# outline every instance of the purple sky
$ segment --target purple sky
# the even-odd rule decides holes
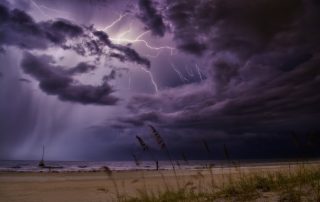
[[[147,125],[151,124],[160,132],[176,159],[183,153],[191,159],[208,158],[202,141],[207,140],[214,159],[223,158],[223,144],[227,145],[232,158],[276,158],[297,157],[303,150],[306,155],[313,156],[320,154],[319,148],[320,90],[320,4],[315,0],[260,0],[256,1],[248,0],[175,0],[125,0],[121,1],[103,0],[1,0],[0,8],[0,159],[39,159],[42,145],[46,146],[46,159],[59,160],[115,160],[130,159],[133,152],[144,158],[134,136],[139,135],[160,155],[158,148]],[[293,143],[298,139],[298,146]]]

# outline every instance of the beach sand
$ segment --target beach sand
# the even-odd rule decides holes
[[[231,174],[239,176],[239,173],[259,173],[277,171],[281,170],[285,172],[290,172],[296,166],[287,164],[250,166],[238,168],[213,168],[211,173],[208,169],[186,170],[177,169],[176,171],[179,184],[177,184],[176,176],[172,170],[150,171],[116,171],[112,173],[111,177],[104,172],[82,172],[58,173],[54,172],[30,173],[4,172],[0,173],[0,201],[7,202],[74,202],[72,201],[83,202],[116,201],[117,192],[127,196],[133,196],[137,194],[137,190],[152,190],[157,194],[159,190],[163,190],[167,186],[172,189],[182,186],[188,182],[193,181],[199,183],[198,187],[205,186],[213,179],[215,184],[221,184],[224,179]]]

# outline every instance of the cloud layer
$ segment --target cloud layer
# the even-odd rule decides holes
[[[8,58],[0,57],[8,67],[20,66],[9,56],[23,51],[21,67],[24,73],[30,75],[33,79],[1,68],[0,81],[6,87],[1,89],[2,97],[0,129],[9,133],[2,137],[3,153],[8,153],[16,142],[22,143],[34,133],[34,144],[42,145],[39,140],[45,134],[60,135],[61,139],[47,138],[57,143],[57,150],[66,145],[66,139],[75,144],[72,149],[83,158],[104,159],[106,154],[115,157],[114,153],[124,156],[135,150],[135,136],[139,135],[152,145],[152,138],[146,124],[152,124],[161,134],[174,155],[186,151],[188,157],[199,159],[205,157],[202,139],[207,141],[215,157],[223,155],[223,145],[227,143],[231,156],[246,157],[280,157],[297,156],[300,151],[293,144],[291,132],[295,130],[305,145],[320,142],[311,140],[320,129],[319,125],[320,113],[318,89],[320,85],[320,51],[320,4],[314,0],[240,0],[187,0],[144,0],[128,1],[103,1],[103,7],[101,1],[36,1],[41,5],[68,12],[64,16],[74,20],[58,19],[37,21],[41,12],[32,6],[23,3],[14,9],[7,4],[0,5],[0,52],[8,51]],[[154,48],[149,59],[139,54],[139,51],[149,54],[150,49],[143,43],[123,45],[116,44],[110,39],[119,37],[128,38],[139,36],[146,30],[152,33],[141,36],[153,46],[171,46],[177,48],[171,55],[164,49],[158,52]],[[49,100],[55,100],[36,92],[34,98],[37,102],[25,110],[35,80],[41,90],[66,102],[59,102],[49,105],[45,99],[37,99],[42,96]],[[53,50],[62,50],[82,59],[70,65],[61,65]],[[145,69],[138,68],[121,78],[116,67],[102,73],[102,62],[108,67],[119,64],[123,68],[130,68],[138,65]],[[129,13],[108,30],[110,35],[96,28],[117,20],[118,15],[112,12]],[[151,78],[159,87],[159,92],[154,94],[135,93],[148,91]],[[94,78],[103,78],[95,85],[80,83],[89,73]],[[34,112],[39,108],[48,110],[46,117],[37,117]],[[116,79],[117,85],[114,90],[109,82]],[[15,100],[16,92],[23,95],[21,100]],[[69,63],[67,56],[62,62]],[[76,108],[72,114],[69,108]],[[319,154],[319,149],[315,149],[315,154]],[[34,146],[30,143],[25,148]],[[87,105],[72,105],[78,103]]]
[[[207,80],[201,84],[191,84],[181,87],[164,91],[155,96],[149,95],[136,95],[128,105],[128,109],[132,112],[132,116],[120,118],[117,127],[142,126],[147,123],[153,123],[165,128],[189,128],[197,130],[202,129],[214,131],[224,131],[231,133],[244,134],[248,132],[259,133],[275,133],[280,131],[299,130],[319,130],[317,122],[320,116],[320,109],[317,104],[320,100],[319,94],[316,90],[320,83],[320,74],[319,70],[320,56],[318,45],[320,44],[319,16],[320,6],[314,1],[261,1],[257,2],[247,1],[232,1],[213,0],[209,1],[166,1],[166,13],[162,16],[170,26],[178,48],[187,53],[202,57],[207,63],[203,70],[206,74]]]
[[[99,86],[85,85],[79,83],[71,77],[72,74],[79,73],[83,73],[94,69],[95,67],[91,65],[84,63],[80,63],[74,67],[64,70],[67,68],[58,66],[51,64],[54,61],[49,56],[45,56],[37,57],[29,53],[25,53],[22,62],[22,67],[25,72],[33,77],[39,81],[39,85],[42,90],[47,93],[52,95],[56,95],[62,100],[70,101],[85,104],[110,105],[114,105],[119,100],[110,94],[114,91],[108,83],[104,82]]]
[[[139,5],[140,14],[138,14],[138,18],[145,24],[146,28],[146,29],[151,30],[151,31],[153,35],[163,37],[166,31],[166,29],[165,24],[164,24],[162,16],[159,14],[152,1],[150,0],[139,0],[138,6]]]
[[[3,51],[5,46],[16,46],[23,50],[45,50],[51,47],[57,47],[66,50],[71,50],[83,57],[92,56],[96,57],[96,61],[100,61],[100,58],[115,58],[123,62],[129,61],[143,66],[150,69],[150,61],[140,55],[132,48],[124,45],[114,44],[110,41],[108,35],[104,32],[96,30],[93,26],[89,27],[75,24],[65,19],[52,20],[41,22],[35,22],[33,18],[23,11],[18,9],[11,9],[4,5],[0,4],[0,46]],[[52,95],[57,95],[62,100],[72,101],[84,104],[114,105],[118,99],[110,95],[113,91],[106,81],[111,79],[104,79],[101,86],[96,86],[76,84],[70,75],[78,73],[86,73],[96,69],[95,66],[84,63],[80,63],[76,66],[71,68],[66,72],[62,72],[62,68],[52,65],[53,61],[44,56],[38,57],[29,53],[25,53],[22,64],[25,73],[29,74],[39,81],[40,88],[45,92]]]

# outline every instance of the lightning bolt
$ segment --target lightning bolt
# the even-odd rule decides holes
[[[158,93],[159,89],[157,84],[153,76],[152,72],[144,68],[139,68],[148,75],[151,82],[153,86],[156,93]],[[130,23],[130,28],[125,31],[121,33],[117,36],[117,38],[110,38],[111,41],[119,43],[124,41],[122,37],[123,37],[129,33],[130,33],[132,29],[131,25]],[[126,42],[134,43],[136,42],[142,37],[150,31],[145,31],[137,36],[134,40],[131,40],[127,39]],[[131,75],[129,71],[129,82],[128,80],[129,86],[129,90],[131,87]],[[111,26],[113,23],[113,25],[117,23],[117,21],[120,21],[121,19],[122,18],[118,18],[117,20],[112,23],[111,22]]]
[[[148,74],[152,84],[153,84],[155,92],[158,93],[159,89],[157,83],[156,83],[154,78],[151,72],[152,71],[150,71],[146,69],[141,67],[140,69]]]
[[[189,70],[188,65],[185,65],[185,70],[189,76],[193,77],[194,75],[193,70],[191,67]]]
[[[158,47],[154,47],[150,45],[149,44],[146,40],[142,40],[141,38],[145,35],[149,33],[150,33],[149,29],[148,31],[143,32],[136,37],[137,38],[130,40],[132,39],[121,39],[120,41],[118,37],[117,41],[120,42],[125,42],[134,43],[141,42],[145,44],[149,49],[155,50],[158,52],[154,55],[147,54],[147,56],[155,58],[159,56],[160,52],[159,50],[164,49],[169,49],[171,54],[172,55],[173,55],[175,48],[167,46]],[[112,38],[111,39],[112,41]]]
[[[198,64],[195,64],[195,66],[197,70],[200,80],[203,81],[203,78],[199,68]]]
[[[43,8],[50,11],[54,12],[58,14],[63,14],[61,13],[65,14],[68,12],[63,11],[48,7],[43,5],[39,5],[39,7]]]
[[[111,40],[115,43],[120,43],[121,39],[126,35],[130,33],[132,29],[132,25],[130,22],[129,28],[125,31],[119,34],[118,34],[116,38],[112,38]]]
[[[128,43],[142,43],[148,48],[152,50],[159,51],[166,49],[170,51],[171,56],[175,54],[174,53],[175,48],[168,46],[164,46],[156,47],[149,44],[149,42],[143,39],[141,39],[142,36],[149,32],[149,31],[145,32],[144,32],[139,35],[134,39],[122,38],[114,38],[110,37],[110,40],[115,41],[119,43],[123,42]]]
[[[103,31],[105,31],[111,28],[119,22],[125,17],[128,15],[127,13],[125,14],[120,14],[120,16],[110,24],[103,28]]]
[[[132,27],[132,23],[130,23],[129,28],[125,31],[124,32],[119,34],[118,38],[120,38],[126,35],[131,32]]]
[[[156,55],[155,56],[149,55],[152,57],[157,57],[162,49],[166,49],[170,50],[171,55],[173,55],[173,50],[174,52],[175,48],[167,46],[156,47],[149,45],[149,43],[145,40],[141,39],[144,35],[150,32],[151,31],[145,31],[140,34],[134,39],[122,38],[124,37],[129,33],[132,31],[131,23],[129,29],[119,34],[117,38],[110,38],[113,42],[122,43],[120,42],[136,43],[140,42],[144,43],[147,48],[158,51]],[[37,4],[34,0],[30,0],[34,7],[35,7],[39,10],[42,15],[46,17],[51,18],[51,16],[47,15],[43,10],[42,8],[53,11],[57,13],[63,13],[65,12],[61,11],[41,5]],[[159,88],[155,80],[151,71],[141,67],[140,69],[148,75],[150,79],[156,93],[158,93],[159,89]],[[120,14],[119,17],[110,24],[104,27],[102,30],[106,32],[106,31],[110,29],[118,23],[125,17],[130,14],[127,13],[125,14]],[[128,80],[129,90],[131,87],[131,73],[129,73],[129,82]]]
[[[151,31],[146,31],[142,33],[135,38],[135,40],[138,40],[146,34],[150,32]]]
[[[145,40],[141,38],[150,32],[151,31],[145,31],[139,34],[134,38],[132,39],[125,36],[132,31],[132,29],[131,24],[129,28],[129,29],[117,35],[117,37],[111,37],[109,38],[112,42],[120,44],[123,43],[142,43],[148,48],[151,50],[157,51],[155,55],[147,55],[150,57],[158,57],[161,51],[164,50],[169,50],[171,55],[174,55],[174,52],[175,48],[168,46],[162,46],[158,47],[150,45],[150,43],[146,40]],[[159,89],[158,85],[157,84],[151,71],[147,69],[141,67],[140,69],[148,75],[156,93],[158,93]],[[118,23],[125,17],[129,14],[123,14],[125,15],[121,15],[115,20],[110,24],[103,28],[102,31],[106,31],[114,26]],[[131,83],[131,76],[129,76],[129,83]]]
[[[53,17],[47,14],[46,13],[43,9],[45,9],[49,11],[55,12],[57,14],[66,14],[67,12],[52,8],[48,7],[44,5],[39,5],[41,4],[36,3],[36,1],[32,0],[30,0],[33,6],[38,10],[39,10],[42,15],[49,18],[51,18]]]
[[[131,73],[129,69],[128,74],[128,88],[130,91],[131,87]]]
[[[36,1],[31,0],[31,2],[33,5],[35,7],[39,10],[42,15],[46,17],[50,18],[52,17],[46,14],[45,13],[41,8],[42,7],[35,2]]]
[[[186,81],[190,81],[184,76],[183,75],[177,68],[176,68],[174,64],[170,63],[170,65],[172,68],[177,74],[181,80],[182,82]]]

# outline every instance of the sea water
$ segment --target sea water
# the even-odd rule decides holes
[[[156,169],[156,163],[153,161],[141,161],[139,165],[136,165],[134,161],[46,161],[45,164],[48,168],[42,168],[38,166],[39,161],[29,160],[2,160],[0,163],[0,172],[47,172],[51,171],[62,172],[90,172],[101,171],[106,166],[115,171],[136,170],[152,170]],[[159,161],[159,169],[172,169],[173,165],[177,169],[199,169],[206,168],[209,166],[215,167],[238,166],[254,166],[262,165],[270,164],[268,165],[283,163],[288,163],[288,160],[249,160],[233,162],[229,161],[219,161],[205,160],[207,161],[199,160],[191,161],[185,162],[187,161],[178,160],[180,161]]]

